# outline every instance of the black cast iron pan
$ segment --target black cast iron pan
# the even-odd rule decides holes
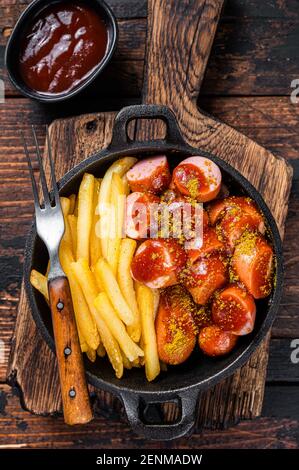
[[[77,193],[83,173],[89,172],[100,178],[113,161],[126,155],[135,155],[140,158],[159,153],[167,154],[171,167],[175,167],[180,160],[192,155],[203,155],[213,160],[221,169],[224,181],[236,195],[247,195],[254,200],[264,215],[267,225],[270,241],[273,246],[277,261],[276,272],[276,284],[270,297],[257,302],[257,316],[255,328],[252,334],[241,337],[235,350],[229,356],[216,359],[207,358],[199,350],[195,351],[188,361],[180,366],[169,367],[167,372],[163,373],[152,383],[147,383],[143,369],[135,369],[126,372],[121,380],[116,379],[113,370],[107,360],[98,358],[94,364],[86,360],[86,371],[89,382],[96,387],[111,392],[119,397],[123,402],[130,425],[139,434],[151,439],[168,440],[180,437],[192,429],[196,418],[196,410],[200,392],[214,385],[232,373],[246,362],[264,337],[271,326],[278,308],[282,290],[283,269],[282,264],[282,247],[278,229],[272,215],[261,196],[248,180],[224,161],[204,151],[190,147],[184,140],[180,132],[175,116],[167,107],[152,105],[141,105],[124,108],[117,116],[114,125],[112,141],[108,148],[88,158],[66,174],[59,183],[61,195]],[[36,235],[35,225],[33,224],[27,243],[25,262],[25,283],[34,319],[46,342],[54,350],[54,344],[50,312],[42,296],[32,288],[29,280],[32,267],[45,273],[47,262],[46,249]],[[137,118],[160,119],[166,123],[167,130],[165,139],[147,142],[132,141],[127,136],[127,126],[130,121]],[[180,419],[172,424],[146,424],[143,412],[146,406],[153,403],[162,403],[168,401],[177,401],[180,408]]]

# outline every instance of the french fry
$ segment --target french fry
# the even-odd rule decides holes
[[[96,263],[95,269],[95,273],[99,278],[102,286],[119,317],[126,325],[130,325],[134,323],[134,315],[123,296],[117,282],[112,270],[107,261],[102,258]]]
[[[111,205],[110,233],[108,243],[107,261],[111,267],[114,274],[117,275],[117,268],[120,250],[120,246],[122,237],[123,225],[124,221],[125,203],[126,199],[125,194],[123,183],[121,178],[118,173],[113,173],[111,181],[111,195],[110,199]]]
[[[81,348],[82,353],[88,351],[89,347],[82,334],[80,330],[77,325],[77,327],[79,340],[80,346],[80,350]]]
[[[88,351],[87,349],[86,354],[88,358],[91,362],[95,362],[96,358],[96,350],[94,350],[90,348],[88,348]]]
[[[70,228],[67,217],[70,211],[70,199],[66,197],[60,197],[60,201],[61,207],[63,214],[65,227],[65,231],[63,236],[63,240],[64,240],[71,245],[72,244],[72,240],[71,235]]]
[[[122,358],[119,346],[117,342],[114,338],[106,324],[98,312],[94,304],[94,301],[98,293],[98,288],[92,272],[89,267],[86,259],[80,259],[76,262],[71,263],[71,267],[76,278],[84,294],[85,299],[89,307],[91,313],[96,323],[102,341],[110,361],[115,371],[117,378],[120,378],[123,374],[123,365]]]
[[[86,353],[88,349],[88,346],[85,340],[83,338],[83,342],[81,343],[80,344],[80,348],[82,353],[86,352],[84,353]]]
[[[96,312],[96,317],[99,314],[97,313],[93,303],[99,292],[99,290],[96,283],[95,278],[92,272],[89,267],[87,260],[83,258],[81,258],[75,262],[71,262],[71,268],[75,276],[81,287],[87,302],[92,313]]]
[[[131,363],[123,352],[124,351],[121,351],[123,362],[124,368],[127,369],[132,369],[133,366],[132,363]]]
[[[60,197],[60,201],[61,207],[64,217],[66,217],[70,212],[70,202],[69,198],[65,197]]]
[[[136,241],[131,239],[122,239],[120,247],[120,251],[118,267],[118,272],[117,277],[120,289],[127,303],[131,309],[134,315],[134,320],[133,324],[127,327],[128,332],[133,341],[137,342],[140,340],[141,332],[141,323],[140,314],[138,308],[134,286],[130,271],[130,268],[132,261],[137,245]]]
[[[117,342],[111,333],[105,322],[98,316],[97,324],[100,331],[103,344],[116,375],[117,378],[121,378],[123,374],[123,362],[120,348]]]
[[[75,215],[71,214],[70,213],[67,217],[68,222],[70,230],[71,235],[72,249],[74,256],[76,256],[77,238],[77,218]]]
[[[128,360],[128,359],[123,352],[122,353],[124,368],[128,369],[137,368],[141,368],[141,364],[140,359],[142,358],[137,358],[136,360],[132,361],[132,362]]]
[[[59,257],[61,265],[67,276],[70,271],[70,264],[75,261],[74,260],[74,255],[71,248],[71,245],[64,240],[62,240],[60,244],[59,255]]]
[[[136,343],[134,343],[127,333],[124,325],[114,310],[112,306],[106,293],[102,291],[97,297],[94,302],[95,306],[111,332],[117,341],[121,349],[124,353],[130,362],[136,360],[139,356],[143,356],[145,354],[143,352]]]
[[[35,270],[33,268],[30,275],[30,282],[34,288],[38,290],[45,298],[49,303],[49,298],[47,281],[47,277]]]
[[[141,364],[140,359],[144,359],[140,357],[139,358],[133,361],[132,361],[131,365],[132,363],[132,367],[136,368],[140,368],[141,366]]]
[[[142,333],[140,339],[139,344],[142,350],[144,351],[144,342],[142,337]],[[140,365],[143,366],[145,365],[145,357],[140,357],[142,358],[139,358]]]
[[[158,289],[152,289],[152,291],[154,302],[154,318],[155,320],[158,311],[160,298],[160,294]]]
[[[128,182],[128,180],[126,174],[122,177],[123,186],[124,186],[125,195],[128,196],[130,193],[130,188]]]
[[[60,247],[59,257],[63,269],[69,281],[71,292],[75,316],[78,329],[81,333],[83,338],[84,338],[90,349],[94,349],[96,350],[100,342],[100,337],[98,332],[96,323],[90,311],[81,288],[72,270],[71,265],[74,261],[73,255],[69,245],[62,240]]]
[[[79,285],[76,280],[72,277],[70,281],[70,286],[71,290],[76,321],[85,340],[90,348],[95,349],[99,346],[100,342],[100,336],[98,332],[96,324],[90,312],[82,291]]]
[[[144,285],[136,282],[136,287],[137,301],[141,317],[142,331],[142,338],[144,350],[146,376],[148,381],[154,380],[160,374],[160,365],[157,347],[156,335],[154,321],[154,297],[151,289]]]
[[[95,279],[98,290],[98,292],[100,292],[104,290],[103,286],[99,277],[96,272],[95,266],[91,266],[91,270],[94,276],[94,280]]]
[[[73,214],[74,212],[75,207],[76,203],[76,195],[74,194],[72,194],[69,196],[70,204],[69,214]]]
[[[111,364],[115,372],[117,378],[121,378],[123,374],[123,362],[120,348],[116,340],[110,332],[105,322],[99,317],[98,319],[98,323],[104,347],[106,351]]]
[[[99,193],[101,181],[100,179],[95,179],[94,185],[93,204],[92,223],[90,237],[90,263],[93,267],[101,256],[101,241],[99,237],[99,212],[98,207]]]
[[[77,218],[78,216],[78,202],[79,204],[78,196],[77,196],[75,201],[75,205],[73,213],[73,216],[74,214]]]
[[[100,190],[99,197],[99,212],[100,218],[99,223],[102,253],[103,257],[107,259],[108,249],[108,245],[110,230],[110,220],[109,207],[111,192],[111,182],[113,173],[117,173],[121,177],[133,166],[137,159],[132,157],[125,157],[119,160],[118,160],[112,164],[106,172],[103,178]]]
[[[102,343],[101,342],[97,349],[97,355],[100,357],[105,357],[106,353],[106,351]]]
[[[88,263],[90,258],[89,253],[89,248],[91,227],[92,221],[93,203],[94,183],[95,179],[94,176],[87,173],[83,175],[82,181],[80,185],[78,197],[78,209],[77,232],[77,244],[76,259],[84,258],[87,259]]]

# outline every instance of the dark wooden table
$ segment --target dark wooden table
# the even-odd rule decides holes
[[[297,338],[299,347],[299,169],[299,104],[291,104],[291,81],[299,77],[299,0],[228,0],[217,34],[206,77],[199,100],[202,108],[238,129],[275,153],[289,160],[295,170],[284,244],[286,276],[282,303],[273,330],[263,412],[262,417],[253,421],[245,421],[225,430],[209,430],[169,444],[144,442],[133,435],[128,426],[109,410],[99,413],[91,425],[71,429],[63,424],[61,417],[56,418],[33,416],[21,408],[17,389],[11,389],[5,382],[7,364],[19,297],[25,239],[32,216],[32,200],[26,165],[17,133],[17,129],[49,123],[56,118],[96,111],[116,110],[127,104],[138,103],[140,99],[146,28],[146,0],[108,0],[120,22],[120,47],[105,75],[87,95],[67,105],[47,107],[21,97],[9,84],[6,78],[3,64],[6,39],[20,12],[30,0],[0,0],[0,78],[5,80],[6,92],[5,104],[0,104],[0,194],[1,227],[0,242],[0,337],[4,342],[4,361],[0,362],[0,447],[50,447],[123,448],[140,447],[229,448],[299,448],[299,365],[291,362],[292,341]],[[43,139],[43,132],[40,128],[39,135]]]

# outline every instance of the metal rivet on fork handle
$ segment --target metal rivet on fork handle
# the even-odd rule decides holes
[[[72,388],[71,390],[70,388],[69,394],[70,398],[75,398],[76,394],[76,392],[74,388]]]
[[[72,351],[71,348],[67,347],[64,349],[64,355],[67,356],[71,355]]]
[[[57,308],[60,313],[62,311],[64,307],[64,303],[63,302],[59,300],[57,304]]]

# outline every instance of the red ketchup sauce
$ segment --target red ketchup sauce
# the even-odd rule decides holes
[[[24,34],[20,54],[20,73],[27,86],[39,92],[55,94],[71,90],[82,82],[94,69],[101,61],[105,55],[108,41],[108,35],[106,26],[98,11],[79,2],[59,2],[51,5],[43,10],[34,18]]]
[[[172,239],[163,239],[159,240],[149,239],[144,244],[144,248],[142,252],[135,255],[131,265],[131,269],[133,276],[141,282],[151,282],[157,279],[158,277],[168,275],[175,271],[182,269],[186,262],[186,254],[177,242]]]
[[[209,186],[205,176],[203,172],[198,168],[190,163],[185,165],[183,164],[179,165],[174,171],[173,178],[178,189],[181,193],[190,196],[195,197],[198,191],[205,192]]]

